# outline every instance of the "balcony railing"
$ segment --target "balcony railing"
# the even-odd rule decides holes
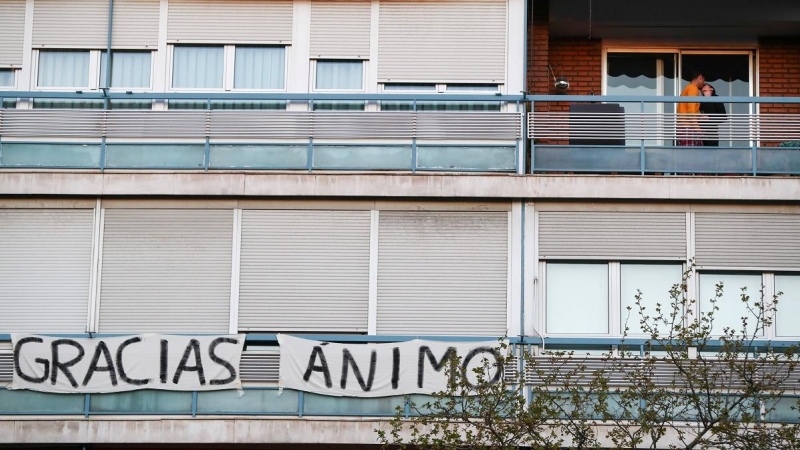
[[[0,98],[12,96],[33,105],[33,109],[11,108],[0,110],[0,167],[35,167],[188,169],[385,170],[489,171],[516,172],[519,166],[523,123],[522,96],[482,95],[440,95],[246,94],[108,94],[107,98],[99,94],[20,92],[0,92]],[[381,101],[392,101],[394,111],[378,111]],[[338,106],[354,106],[367,110],[337,110]]]
[[[705,97],[701,98],[671,97],[593,96],[529,96],[533,104],[527,118],[528,134],[531,144],[533,173],[566,172],[661,174],[675,173],[704,174],[800,174],[800,98]],[[728,114],[703,115],[681,115],[675,113],[678,103],[697,103],[699,99],[704,103],[724,103]]]
[[[367,170],[550,173],[709,174],[800,174],[800,98],[727,97],[701,98],[621,96],[537,96],[421,94],[317,94],[101,93],[0,91],[6,109],[0,109],[0,168],[30,167],[47,168],[241,170]],[[677,103],[701,101],[727,104],[727,115],[683,117],[675,113]],[[705,145],[683,146],[688,131]],[[382,102],[393,110],[380,110]],[[358,106],[358,110],[338,108]]]

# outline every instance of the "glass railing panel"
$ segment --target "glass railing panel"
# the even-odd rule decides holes
[[[246,389],[242,391],[231,390],[208,392],[199,392],[197,402],[197,414],[273,414],[294,415],[298,413],[298,392],[286,389],[281,392],[277,389]]]
[[[170,144],[108,144],[106,150],[106,167],[113,168],[177,168],[192,169],[203,168],[205,148],[203,144]]]
[[[761,148],[757,149],[757,165],[758,173],[767,174],[800,174],[800,141],[796,147],[775,147]]]
[[[179,392],[148,390],[110,394],[91,394],[90,399],[90,413],[113,414],[191,414],[192,408],[192,392]]]
[[[390,170],[411,170],[412,152],[411,146],[390,145],[314,145],[314,156],[313,167],[317,169]]]
[[[37,167],[54,168],[58,167],[69,168],[98,168],[100,164],[101,144],[39,143],[10,143],[4,142],[0,148],[0,166],[9,167]]]
[[[674,173],[752,173],[752,156],[751,149],[741,149],[718,147],[658,147],[645,149],[645,172]]]
[[[640,157],[640,149],[636,147],[575,146],[556,146],[538,145],[533,149],[534,171],[585,172],[640,172],[641,168]]]
[[[303,169],[307,167],[308,151],[308,145],[251,144],[211,144],[210,149],[210,167],[214,169],[240,169],[244,168],[257,169]]]
[[[0,415],[43,414],[55,414],[62,415],[71,414],[84,414],[84,408],[85,396],[80,394],[55,394],[21,390],[18,391],[10,390],[0,387]]]
[[[516,148],[512,146],[435,146],[419,145],[417,166],[421,169],[440,170],[464,170],[487,171],[516,171]]]
[[[355,398],[335,397],[306,393],[304,405],[304,414],[313,415],[322,415],[365,416],[369,415],[392,416],[396,413],[396,407],[404,405],[404,398],[400,396],[373,398]]]

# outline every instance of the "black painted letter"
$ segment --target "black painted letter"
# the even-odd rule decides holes
[[[20,364],[20,353],[24,344],[31,342],[43,343],[42,338],[32,337],[27,337],[19,340],[13,350],[13,361],[16,373],[19,377],[28,382],[40,384],[44,382],[49,376],[50,365],[48,360],[40,358],[36,358],[34,361],[44,366],[44,374],[40,377],[32,377],[22,372]]]
[[[77,388],[78,384],[68,368],[78,363],[82,359],[85,354],[83,347],[76,341],[71,339],[58,339],[51,342],[52,356],[52,368],[50,380],[52,385],[56,385],[58,372],[59,370],[63,371],[73,388]],[[69,345],[78,349],[78,355],[71,360],[64,363],[60,363],[58,347],[63,345]]]
[[[136,343],[141,342],[141,337],[132,337],[123,342],[118,348],[116,354],[116,360],[117,370],[120,380],[128,384],[139,386],[145,385],[152,381],[151,379],[133,379],[128,377],[124,367],[123,354],[123,350],[129,345]],[[164,372],[166,378],[166,369]]]
[[[95,372],[109,372],[109,376],[112,386],[116,386],[118,384],[117,379],[116,372],[111,355],[104,341],[100,341],[97,345],[89,367],[82,383],[83,386],[87,386]],[[106,364],[105,366],[97,366],[102,352],[103,357],[104,356]]]
[[[448,349],[441,359],[437,362],[431,350],[428,346],[422,346],[419,348],[418,365],[418,387],[422,389],[424,380],[424,368],[425,358],[426,354],[430,363],[435,371],[440,372],[446,363],[449,362],[453,363],[457,355],[457,351],[455,347],[449,347]],[[454,374],[451,373],[451,379]]]
[[[224,343],[233,344],[239,343],[236,339],[224,337],[220,337],[213,340],[209,346],[209,357],[213,362],[226,368],[230,375],[228,378],[222,379],[212,379],[209,384],[212,385],[224,385],[233,382],[236,378],[236,370],[229,362],[219,357],[214,353],[217,346]]]
[[[393,356],[392,377],[391,381],[392,385],[392,389],[398,389],[399,379],[400,353],[399,347],[393,347]]]
[[[493,378],[487,383],[490,385],[494,384],[500,380],[503,370],[503,366],[499,363],[500,359],[500,355],[496,349],[489,347],[479,347],[470,351],[466,357],[465,357],[461,368],[463,377],[466,384],[470,387],[476,387],[468,380],[467,371],[469,364],[474,357],[481,353],[490,353],[494,359],[494,363],[485,368],[490,370],[493,368],[497,369]]]
[[[204,371],[201,358],[200,347],[199,341],[192,338],[187,346],[172,380],[173,384],[178,384],[181,376],[184,371],[193,371],[198,373],[199,382],[201,386],[205,385],[205,380]],[[186,366],[191,352],[194,352],[195,365],[191,366]]]
[[[163,384],[167,383],[168,371],[168,352],[169,342],[168,340],[162,339],[160,342],[160,382]]]
[[[346,389],[348,373],[348,368],[352,366],[354,374],[363,392],[367,392],[371,390],[374,380],[376,368],[377,353],[376,350],[371,350],[370,367],[368,378],[365,385],[361,372],[349,350],[345,348],[343,351],[342,374],[341,372],[340,387],[342,389]]]
[[[326,359],[321,347],[315,345],[310,356],[306,371],[302,379],[307,382],[310,378],[312,372],[322,372],[324,376],[326,387],[331,389],[332,385],[331,377]],[[320,361],[320,365],[315,365],[315,362],[318,355]]]

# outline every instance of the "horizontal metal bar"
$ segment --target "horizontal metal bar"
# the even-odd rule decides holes
[[[612,102],[678,103],[744,103],[787,104],[800,104],[800,97],[746,97],[742,96],[722,97],[698,97],[674,96],[600,95],[596,96],[590,95],[526,95],[524,100],[536,102],[587,102],[591,103]]]

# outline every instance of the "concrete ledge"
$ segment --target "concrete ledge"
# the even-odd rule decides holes
[[[376,428],[388,428],[387,421],[372,419],[338,419],[263,418],[212,418],[180,419],[156,418],[150,416],[101,419],[94,418],[82,419],[24,419],[0,420],[0,444],[100,444],[123,443],[150,444],[172,443],[193,444],[257,444],[261,443],[286,444],[334,444],[373,445],[377,444]]]
[[[0,176],[0,195],[27,196],[221,196],[244,197],[383,197],[406,198],[583,199],[707,201],[800,201],[800,177],[696,176],[543,175],[475,174],[324,173],[250,172],[111,172],[1,171]]]

